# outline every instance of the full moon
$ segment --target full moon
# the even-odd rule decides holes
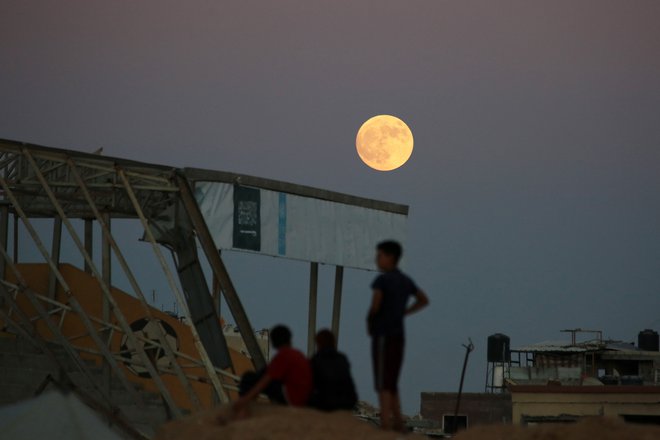
[[[390,171],[400,167],[407,162],[413,152],[413,135],[408,126],[399,118],[389,115],[378,115],[367,120],[359,129],[356,139],[356,146],[358,154],[364,163],[374,169],[381,171]]]

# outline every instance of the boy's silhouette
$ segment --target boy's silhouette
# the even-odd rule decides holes
[[[403,421],[401,413],[398,385],[398,381],[404,353],[404,316],[414,313],[427,306],[429,301],[425,293],[417,287],[413,280],[401,272],[397,267],[402,254],[402,246],[394,241],[385,241],[378,244],[377,249],[376,264],[382,273],[372,282],[373,295],[368,317],[368,332],[372,339],[372,355],[376,390],[379,396],[381,425],[382,429],[393,429],[399,431],[403,430]],[[416,302],[408,306],[409,297],[414,297]]]

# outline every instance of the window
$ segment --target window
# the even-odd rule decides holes
[[[641,415],[627,414],[623,414],[619,416],[621,416],[625,422],[629,423],[644,424],[656,425],[660,425],[660,415]]]
[[[456,419],[456,425],[454,422],[454,414],[444,414],[443,417],[443,433],[454,433],[458,431],[466,429],[468,426],[468,419],[467,415],[458,415]]]
[[[558,424],[573,423],[579,420],[579,416],[573,415],[564,414],[557,416],[533,416],[523,415],[521,421],[523,426],[532,426],[542,424]]]

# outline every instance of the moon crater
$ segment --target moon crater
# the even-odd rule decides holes
[[[389,115],[379,115],[369,119],[360,127],[356,139],[356,147],[359,156],[365,164],[374,169],[381,171],[391,171],[405,164],[412,154],[414,142],[412,133],[408,126],[399,118]]]

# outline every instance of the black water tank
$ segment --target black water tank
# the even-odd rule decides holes
[[[504,334],[499,333],[488,336],[487,351],[487,362],[495,362],[499,363],[510,362],[511,357],[510,350],[510,338]]]
[[[660,338],[658,332],[650,329],[646,329],[639,332],[638,337],[638,347],[640,350],[651,351],[660,351]]]

